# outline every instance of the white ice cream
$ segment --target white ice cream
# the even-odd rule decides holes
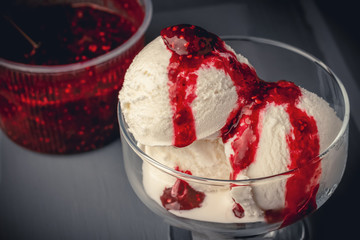
[[[289,121],[289,117],[283,106],[277,106],[273,104],[269,104],[264,110],[261,115],[261,133],[255,161],[246,169],[242,171],[238,178],[241,179],[251,179],[274,175],[289,171],[288,166],[290,163],[289,151],[287,147],[286,136],[291,132],[291,125]],[[320,142],[320,153],[326,150],[326,147],[330,145],[335,138],[337,133],[340,129],[342,123],[328,103],[321,98],[305,89],[301,88],[302,94],[298,107],[316,120],[317,124]],[[264,210],[284,208],[285,200],[285,189],[286,179],[274,182],[270,184],[261,185],[252,187],[252,195],[258,207]],[[227,155],[231,155],[231,146],[224,146],[228,150]],[[240,203],[244,202],[241,198],[234,196],[235,200]],[[245,136],[245,139],[251,139],[251,136]],[[327,170],[323,164],[323,173]],[[334,129],[334,131],[329,131],[329,129]],[[323,179],[326,175],[322,175]],[[231,140],[230,142],[226,145],[231,144]]]
[[[122,111],[130,131],[138,142],[141,149],[152,158],[164,165],[182,171],[191,171],[191,174],[201,177],[219,179],[229,179],[232,169],[229,162],[229,157],[232,153],[231,140],[224,144],[219,136],[218,132],[225,124],[230,112],[236,107],[236,102],[238,97],[232,81],[228,75],[210,65],[204,66],[197,71],[196,97],[191,106],[194,114],[197,140],[187,147],[179,148],[171,146],[174,138],[173,133],[172,111],[169,100],[168,81],[168,67],[171,53],[166,47],[162,39],[158,37],[144,48],[134,59],[125,76],[124,83],[119,95]],[[211,187],[195,182],[188,182],[195,190],[204,192],[206,196],[200,208],[180,211],[170,210],[174,214],[184,217],[199,220],[228,223],[233,222],[249,222],[262,221],[266,210],[283,208],[285,203],[285,189],[286,179],[274,183],[261,185]],[[292,127],[289,121],[289,117],[283,105],[268,104],[260,115],[261,133],[255,160],[250,166],[237,175],[237,180],[257,178],[278,174],[287,171],[290,161],[286,138]],[[333,109],[322,98],[302,88],[302,96],[297,107],[305,111],[316,120],[320,139],[320,152],[324,151],[334,139],[341,126],[341,122],[336,115]],[[158,169],[144,161],[143,168],[143,182],[145,190],[150,197],[161,205],[160,197],[166,188],[171,188],[177,179]],[[246,215],[242,218],[235,217],[233,213],[234,202],[240,204],[244,209]],[[249,141],[253,141],[253,131],[249,128],[242,134],[244,143],[244,152]],[[239,61],[249,65],[248,61],[242,55],[237,55]],[[324,174],[320,178],[326,178],[327,167],[322,165]]]
[[[286,178],[270,184],[225,188],[220,191],[214,192],[212,188],[204,189],[204,185],[194,183],[190,183],[195,189],[206,193],[206,198],[201,207],[188,211],[172,211],[175,215],[201,220],[221,222],[246,222],[259,221],[263,218],[265,210],[283,208],[285,203],[285,190]],[[237,176],[237,180],[257,178],[286,172],[290,163],[286,140],[286,136],[289,132],[291,127],[288,116],[283,106],[276,106],[270,103],[262,114],[262,129],[255,162]],[[161,163],[173,168],[177,167],[191,171],[193,175],[218,179],[228,179],[231,171],[224,147],[220,139],[216,140],[199,140],[184,148],[176,148],[172,146],[141,146],[144,152]],[[330,129],[340,129],[341,121],[337,118],[333,109],[329,107],[328,103],[309,91],[302,89],[302,98],[297,106],[316,119],[320,137],[320,152],[324,151],[334,138],[337,131],[326,131]],[[162,172],[148,164],[144,164],[143,169],[145,189],[150,196],[160,204],[160,198],[164,189],[172,186],[177,179]],[[245,218],[236,218],[232,212],[233,203],[232,198],[245,209]],[[251,139],[250,129],[248,134],[243,135],[246,140]],[[322,166],[325,173],[326,167]]]
[[[152,146],[171,146],[173,139],[172,110],[169,102],[168,79],[168,67],[171,55],[170,51],[166,47],[160,36],[146,46],[134,59],[126,73],[123,86],[119,95],[122,111],[134,137],[142,144]],[[210,65],[205,65],[197,71],[197,76],[196,97],[192,104],[192,108],[195,120],[196,133],[197,139],[203,139],[215,133],[222,128],[226,121],[229,114],[235,107],[237,98],[237,94],[231,78],[223,72]],[[248,64],[247,59],[238,54],[237,56],[239,61]]]

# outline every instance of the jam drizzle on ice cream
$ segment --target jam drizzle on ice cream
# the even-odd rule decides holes
[[[169,86],[169,95],[174,114],[173,113],[174,136],[173,145],[179,147],[187,146],[196,140],[196,132],[194,119],[191,107],[191,103],[196,97],[196,89],[197,71],[200,67],[212,64],[218,69],[222,69],[230,76],[236,85],[239,98],[238,102],[240,107],[242,101],[250,97],[252,92],[256,87],[259,81],[254,70],[247,65],[239,62],[233,52],[227,50],[222,40],[214,34],[208,32],[202,28],[184,24],[166,28],[161,31],[161,35],[166,45],[172,54],[168,68]]]
[[[283,220],[284,226],[302,217],[316,209],[316,195],[319,185],[319,177],[321,173],[320,163],[316,159],[320,151],[318,131],[316,121],[304,111],[296,106],[302,94],[300,88],[293,83],[288,81],[266,82],[260,79],[253,68],[246,64],[239,62],[234,52],[230,51],[219,37],[197,26],[183,24],[166,28],[161,31],[161,36],[168,49],[172,53],[168,67],[169,89],[169,94],[173,115],[173,122],[174,134],[173,145],[177,147],[187,146],[197,139],[196,134],[195,122],[191,104],[196,97],[197,72],[202,66],[211,65],[220,70],[224,71],[232,80],[238,96],[237,105],[230,114],[225,125],[221,130],[221,137],[224,143],[230,142],[233,150],[229,160],[232,168],[230,179],[236,180],[238,175],[255,161],[261,131],[260,114],[270,104],[286,106],[285,110],[289,117],[292,128],[291,132],[286,136],[286,140],[290,155],[290,163],[288,169],[296,169],[286,184],[285,195],[285,205],[282,209],[265,211],[265,218],[270,222]],[[206,196],[198,192],[190,191],[191,187],[183,180],[178,179],[172,188],[166,188],[161,198],[164,207],[169,210],[187,210],[199,207]],[[235,216],[240,218],[244,216],[244,211],[241,205],[235,202],[233,210]],[[195,198],[186,196],[195,193],[202,197]],[[253,134],[244,134],[247,129],[251,129]],[[247,145],[245,152],[240,145]],[[173,196],[181,196],[181,201],[175,198]],[[246,105],[247,111],[243,111]],[[192,201],[187,203],[186,199]]]

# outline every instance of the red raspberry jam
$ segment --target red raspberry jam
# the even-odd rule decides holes
[[[229,159],[233,171],[230,178],[236,180],[238,174],[254,162],[258,146],[261,129],[259,122],[259,114],[270,103],[286,106],[285,110],[288,114],[292,127],[292,131],[286,138],[290,155],[291,164],[288,169],[299,169],[286,181],[285,205],[283,209],[274,209],[265,213],[265,217],[268,222],[282,221],[282,226],[288,225],[312,212],[317,208],[316,201],[316,194],[318,190],[321,167],[319,161],[312,163],[307,162],[316,159],[320,151],[318,131],[315,119],[296,106],[302,94],[300,88],[291,82],[282,80],[277,82],[266,82],[259,78],[253,68],[238,61],[236,55],[226,47],[225,43],[217,36],[197,26],[184,24],[164,28],[161,32],[161,36],[168,50],[172,53],[168,67],[169,97],[173,112],[174,139],[172,144],[177,147],[187,146],[196,140],[195,120],[193,114],[191,104],[196,97],[197,71],[203,66],[213,66],[229,75],[232,80],[238,95],[238,106],[231,112],[227,122],[221,130],[221,136],[224,143],[232,139],[232,146],[234,153]],[[181,210],[188,210],[201,206],[197,203],[202,201],[204,193],[200,193],[193,189],[183,180],[178,180],[172,188],[165,189],[161,199],[163,205],[166,209]],[[240,219],[244,216],[244,209],[239,203],[234,203],[233,214]],[[246,129],[252,129],[255,140],[241,136]],[[242,108],[246,105],[250,106],[251,115],[242,114]],[[248,144],[245,153],[238,149],[243,149],[242,144]]]
[[[116,109],[117,95],[122,85],[125,72],[134,57],[144,45],[143,36],[131,47],[120,55],[108,61],[81,69],[67,72],[59,72],[41,73],[29,71],[19,71],[0,66],[0,126],[10,139],[22,146],[32,150],[47,153],[71,153],[87,151],[101,147],[112,141],[118,137]],[[92,4],[84,3],[72,5],[48,5],[11,11],[8,17],[35,42],[40,44],[36,50],[10,22],[2,18],[1,23],[2,34],[0,48],[0,58],[27,65],[48,66],[72,64],[73,63],[82,64],[89,60],[103,55],[118,47],[124,43],[137,31],[144,19],[144,10],[136,1],[118,0],[113,2],[118,10],[112,10]]]
[[[205,194],[203,192],[195,190],[189,183],[184,180],[177,178],[173,186],[168,188],[165,188],[162,195],[161,195],[160,199],[164,208],[168,210],[189,210],[200,207],[205,198]],[[183,171],[177,166],[175,170],[191,175],[192,175],[191,171],[187,170]]]
[[[199,208],[205,197],[205,193],[198,191],[191,187],[189,183],[181,179],[177,179],[175,183],[172,187],[164,189],[164,191],[160,198],[163,206],[168,210],[190,210],[195,208]]]

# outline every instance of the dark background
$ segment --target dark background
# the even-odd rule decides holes
[[[167,225],[145,207],[136,197],[129,186],[122,166],[120,140],[101,149],[87,153],[67,156],[56,156],[33,153],[14,144],[0,133],[0,239],[111,239],[168,239],[169,234]],[[329,65],[343,82],[349,93],[351,108],[348,163],[343,179],[338,188],[326,204],[308,218],[312,228],[312,239],[354,239],[358,231],[359,202],[360,164],[360,110],[358,105],[360,101],[360,49],[359,16],[357,8],[357,1],[345,0],[339,1],[313,0],[293,1],[283,0],[235,0],[231,1],[221,0],[153,0],[154,9],[153,18],[146,35],[147,42],[158,35],[160,30],[166,26],[181,23],[193,23],[220,35],[248,35],[273,39],[293,45],[309,52]]]
[[[326,204],[326,209],[319,209],[319,212],[314,214],[311,218],[314,231],[314,239],[355,239],[359,221],[356,216],[359,216],[360,212],[358,206],[360,199],[360,192],[357,190],[360,183],[360,153],[359,149],[360,145],[360,141],[359,126],[355,126],[353,116],[350,123],[349,146],[349,156],[346,170],[342,181],[339,187],[334,194],[334,198],[329,200]],[[335,41],[341,52],[345,62],[349,69],[358,87],[360,86],[360,31],[357,31],[360,18],[357,8],[357,2],[349,0],[339,1],[314,0],[318,7],[330,30]],[[352,101],[351,104],[351,112],[360,112],[359,102]]]

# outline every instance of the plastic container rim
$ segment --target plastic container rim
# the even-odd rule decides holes
[[[107,53],[84,62],[80,62],[76,63],[61,65],[46,66],[34,65],[19,63],[4,59],[0,57],[0,66],[13,70],[18,71],[24,72],[39,73],[43,74],[46,73],[50,74],[53,73],[59,73],[70,72],[84,69],[90,67],[98,65],[110,60],[122,54],[133,46],[145,33],[149,25],[152,18],[153,11],[152,0],[144,0],[139,3],[144,7],[145,14],[143,21],[136,32],[124,43],[118,47]]]

